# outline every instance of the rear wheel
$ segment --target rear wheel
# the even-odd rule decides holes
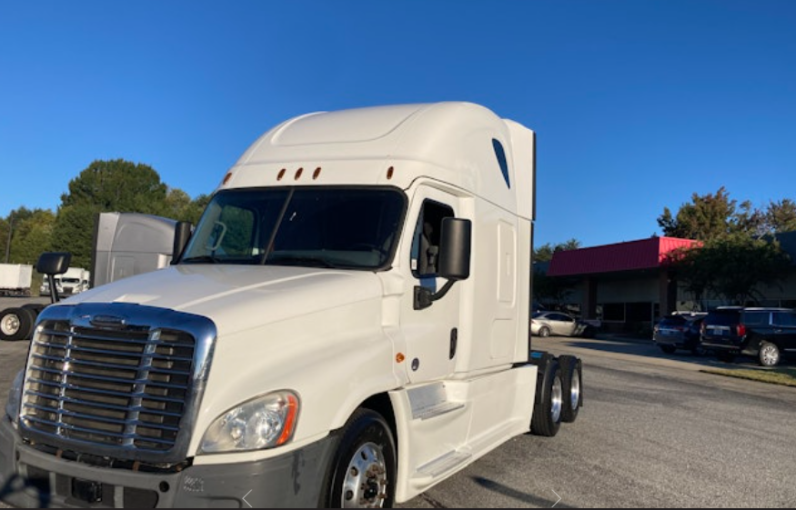
[[[550,329],[546,327],[542,327],[539,332],[539,336],[545,338],[550,336]]]
[[[671,345],[661,345],[660,348],[664,353],[669,354],[674,354],[676,351],[676,347]]]
[[[758,360],[760,365],[768,367],[776,366],[780,360],[780,350],[775,344],[765,341],[761,343],[758,354]]]
[[[535,404],[531,424],[531,433],[546,437],[552,437],[556,435],[560,427],[562,415],[564,394],[561,370],[558,361],[551,361],[546,368],[545,372],[539,382],[541,386],[537,392],[537,400]]]
[[[573,356],[560,356],[559,361],[562,371],[563,392],[562,411],[561,421],[565,423],[571,423],[575,421],[579,410],[583,403],[582,384],[582,361]]]
[[[396,469],[396,455],[395,442],[389,426],[381,415],[371,410],[360,409],[350,419],[341,432],[341,437],[336,456],[324,495],[323,506],[327,508],[391,508],[394,500]]]
[[[0,312],[0,340],[15,341],[29,338],[32,334],[35,320],[35,315],[31,310],[24,308],[10,308]]]

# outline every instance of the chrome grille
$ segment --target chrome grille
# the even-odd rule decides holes
[[[126,305],[105,305],[102,313],[135,311],[138,316],[112,327],[95,327],[91,322],[92,314],[74,312],[97,309],[100,305],[80,305],[64,318],[64,310],[51,312],[52,308],[69,309],[73,307],[51,307],[41,315],[30,349],[20,416],[21,424],[35,442],[122,458],[141,460],[178,460],[187,446],[186,440],[180,441],[180,430],[191,424],[206,375],[209,347],[214,337],[214,328],[207,328],[207,319],[176,312]],[[196,328],[197,318],[204,328]],[[196,331],[213,333],[197,335]]]

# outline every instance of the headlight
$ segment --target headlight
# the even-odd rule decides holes
[[[6,405],[6,413],[13,423],[16,425],[18,421],[24,375],[24,371],[20,370],[15,377],[10,388]]]
[[[199,450],[203,453],[234,452],[255,450],[275,447],[287,443],[292,437],[296,426],[299,408],[299,398],[291,391],[281,391],[256,398],[230,410],[215,420],[206,432]]]

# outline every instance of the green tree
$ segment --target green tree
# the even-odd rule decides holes
[[[205,207],[210,199],[209,195],[201,195],[192,200],[188,194],[182,190],[177,188],[169,188],[164,205],[164,209],[160,214],[163,216],[181,221],[186,221],[196,225]]]
[[[157,172],[149,166],[118,159],[109,161],[94,161],[74,179],[69,182],[69,192],[62,195],[60,206],[53,231],[52,242],[53,249],[72,253],[72,266],[89,268],[92,241],[96,214],[102,212],[134,212],[150,214],[162,214],[166,209],[167,186],[162,183]]]
[[[51,210],[36,209],[27,214],[21,215],[19,219],[15,221],[13,237],[10,252],[10,261],[13,263],[35,265],[41,253],[49,250],[52,232],[55,221],[55,215]]]
[[[776,241],[751,238],[747,236],[738,234],[719,238],[706,242],[704,246],[680,251],[673,256],[672,265],[685,289],[693,294],[697,301],[712,295],[742,305],[760,300],[764,298],[759,289],[763,284],[777,284],[791,271],[791,260]]]
[[[573,238],[563,243],[559,243],[554,245],[550,243],[546,243],[538,248],[533,250],[533,262],[547,262],[551,261],[555,252],[574,250],[581,247],[581,242]]]
[[[761,229],[764,224],[764,215],[752,207],[751,202],[745,201],[738,206],[737,201],[730,198],[726,188],[722,187],[714,194],[709,193],[704,195],[693,194],[691,203],[683,203],[675,216],[667,206],[662,215],[658,217],[657,221],[665,236],[708,241],[739,233],[755,237],[762,235]]]
[[[796,231],[796,203],[788,198],[777,202],[770,202],[765,213],[765,220],[767,229],[769,233],[779,233]]]

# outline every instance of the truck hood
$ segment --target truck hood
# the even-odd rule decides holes
[[[220,335],[227,335],[303,315],[381,297],[383,288],[375,273],[296,267],[226,265],[179,265],[125,279],[90,290],[65,300],[62,304],[95,303],[130,303],[171,309],[204,316],[214,321]]]

